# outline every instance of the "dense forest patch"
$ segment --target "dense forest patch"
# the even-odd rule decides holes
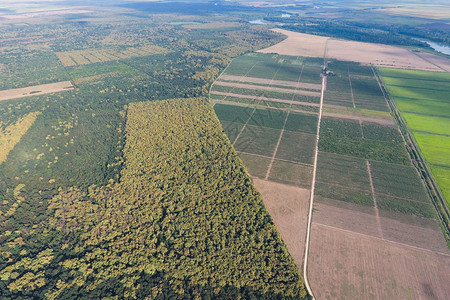
[[[244,166],[232,149],[211,107],[201,98],[135,103],[129,104],[125,129],[126,141],[124,150],[125,166],[121,172],[120,181],[103,187],[91,186],[87,192],[75,187],[63,190],[50,201],[48,209],[50,216],[47,222],[36,225],[30,233],[10,232],[3,235],[0,289],[6,297],[72,298],[116,296],[120,298],[187,299],[214,298],[229,299],[248,298],[267,299],[301,299],[307,296],[299,272],[250,179],[246,174]]]

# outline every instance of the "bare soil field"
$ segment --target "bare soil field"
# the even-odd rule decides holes
[[[416,55],[412,52],[402,48],[388,45],[350,41],[338,40],[329,38],[327,46],[327,57],[345,61],[354,61],[362,63],[372,64],[376,66],[411,69],[427,70],[432,71],[443,71],[433,64]]]
[[[313,215],[313,221],[317,223],[364,234],[379,237],[374,207],[364,206],[351,203],[324,198],[319,196],[315,196],[316,200],[314,207],[316,211]]]
[[[127,58],[150,55],[155,54],[162,54],[171,52],[171,51],[161,47],[154,45],[148,45],[136,48],[129,48],[122,51],[116,51],[112,49],[94,49],[78,50],[62,52],[55,52],[55,53],[63,65],[64,66],[69,66],[89,64],[99,62],[112,61]]]
[[[433,219],[423,218],[412,215],[390,212],[380,210],[380,220],[383,233],[384,239],[421,248],[427,249],[433,251],[450,254],[450,250],[448,248],[444,237],[437,221]]]
[[[267,48],[257,51],[263,53],[277,53],[283,55],[301,56],[312,57],[323,57],[328,37],[324,37],[294,32],[282,29],[276,28],[272,31],[280,33],[287,36],[287,39],[277,44]]]
[[[437,221],[433,219],[422,218],[406,214],[387,212],[380,209],[380,220],[383,239],[398,243],[420,248],[427,250],[450,254],[444,238],[440,229]],[[374,208],[345,202],[328,199],[316,195],[317,201],[315,205],[316,211],[313,219],[316,223],[346,230],[379,238],[381,238],[378,231]]]
[[[372,64],[378,66],[421,70],[438,71],[449,70],[450,59],[436,55],[427,53],[421,53],[420,56],[412,52],[402,48],[388,45],[341,40],[325,37],[293,32],[286,30],[276,28],[271,30],[288,36],[285,40],[275,45],[258,51],[262,53],[277,53],[283,55],[288,55],[314,57],[322,57],[326,51],[326,57],[346,61],[353,61],[363,63]]]
[[[59,92],[73,89],[72,83],[69,81],[63,81],[65,82],[60,82],[40,85],[27,87],[23,88],[4,90],[0,91],[0,101],[32,96],[40,95],[45,94]]]
[[[305,83],[293,81],[278,80],[259,78],[242,76],[232,75],[221,75],[218,80],[229,81],[236,81],[241,82],[261,84],[292,87],[299,88],[310,89],[321,90],[321,84]]]
[[[217,81],[216,80],[215,85],[221,86],[232,87],[241,88],[263,90],[272,91],[295,94],[313,96],[320,96],[320,92],[311,91],[303,90],[297,90],[280,88],[267,86],[261,86],[250,84],[241,83],[227,82]]]
[[[416,53],[416,54],[426,60],[436,65],[446,71],[446,72],[450,72],[450,59],[447,58],[442,56],[435,55],[431,53],[419,52]]]
[[[307,219],[309,204],[310,190],[265,180],[254,178],[252,179],[257,189],[262,195],[263,201],[272,218],[297,265],[299,269],[302,267],[305,243],[307,224]]]
[[[450,294],[450,255],[436,253],[386,241],[376,238],[331,227],[313,222],[312,228],[310,256],[308,273],[311,286],[316,299],[443,299],[447,299]]]
[[[211,94],[223,96],[228,97],[232,97],[246,99],[250,99],[267,101],[274,102],[290,104],[299,104],[308,106],[319,107],[319,104],[315,103],[306,102],[302,102],[293,100],[288,100],[272,98],[269,98],[261,96],[257,97],[249,95],[243,95],[239,94],[222,92],[218,91],[211,91]]]
[[[394,120],[392,119],[388,119],[376,118],[359,116],[347,114],[343,114],[327,112],[324,112],[323,115],[324,117],[328,117],[332,118],[350,120],[356,120],[373,124],[377,124],[385,126],[394,126],[396,125]]]

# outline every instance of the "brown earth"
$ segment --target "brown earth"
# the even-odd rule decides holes
[[[4,90],[0,91],[0,101],[32,96],[45,94],[64,91],[73,89],[72,83],[69,81],[63,81],[65,82],[60,82],[40,85],[27,87],[23,88]]]
[[[447,58],[442,56],[435,55],[431,53],[419,52],[421,53],[416,53],[417,55],[441,68],[447,72],[450,72],[450,59]]]
[[[244,76],[230,75],[221,75],[218,80],[230,81],[234,81],[250,83],[262,84],[279,86],[283,86],[299,88],[310,89],[321,90],[321,84],[306,83],[293,81],[277,80],[262,78],[248,77]]]
[[[282,103],[291,104],[297,104],[316,107],[319,107],[320,105],[316,103],[303,102],[291,100],[287,100],[274,98],[269,98],[261,96],[257,97],[249,95],[244,95],[232,93],[223,92],[215,91],[211,91],[211,94],[219,95],[229,97],[233,97],[245,99],[261,100],[266,101]]]
[[[345,61],[354,61],[362,63],[371,64],[377,66],[398,68],[427,70],[432,71],[442,71],[441,69],[420,57],[416,55],[412,52],[402,48],[388,45],[350,41],[330,39],[327,45],[327,57]]]
[[[214,84],[216,85],[230,87],[241,88],[257,90],[261,90],[274,91],[279,92],[296,94],[314,96],[320,96],[320,92],[309,91],[305,90],[300,90],[288,89],[280,88],[276,87],[262,86],[251,84],[240,83],[228,82],[216,81]]]
[[[317,300],[328,299],[441,299],[447,299],[450,294],[450,255],[439,254],[382,240],[381,239],[326,226],[313,222],[308,272],[312,290]]]
[[[438,71],[447,70],[450,63],[450,59],[432,54],[421,53],[420,56],[408,50],[398,47],[383,44],[367,43],[352,41],[340,40],[327,37],[298,33],[281,29],[272,29],[273,31],[281,33],[287,36],[285,40],[277,44],[258,51],[264,53],[276,53],[284,55],[315,57],[323,57],[326,49],[326,57],[346,61],[352,61],[386,67]]]
[[[265,180],[254,178],[252,179],[257,189],[262,195],[263,201],[282,237],[291,255],[294,259],[300,270],[302,266],[305,244],[307,225],[309,204],[310,190]]]
[[[280,33],[287,36],[287,39],[277,44],[267,48],[257,51],[263,53],[276,53],[284,55],[300,56],[315,57],[323,57],[324,55],[325,48],[328,37],[324,37],[294,32],[282,29],[276,28],[272,31]]]
[[[341,114],[337,113],[323,112],[323,116],[326,117],[334,118],[338,119],[355,120],[386,126],[394,126],[396,125],[394,120],[392,119],[373,118],[353,115]]]

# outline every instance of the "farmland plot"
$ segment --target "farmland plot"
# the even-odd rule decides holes
[[[316,299],[413,299],[417,297],[443,299],[448,292],[443,282],[450,280],[448,271],[443,273],[444,279],[437,281],[422,273],[424,269],[431,269],[441,260],[450,257],[450,253],[441,230],[435,209],[416,170],[412,165],[399,130],[387,115],[389,109],[371,68],[354,64],[332,61],[329,67],[336,75],[329,76],[324,100],[330,113],[325,113],[321,123],[314,208],[310,250],[309,279]],[[417,257],[434,256],[433,260],[414,265],[415,257],[407,257],[414,250]],[[409,261],[391,270],[393,253]],[[439,149],[430,147],[430,154],[442,153],[447,146],[446,140],[443,135]],[[430,144],[433,139],[426,132],[414,132],[418,137]],[[427,97],[434,101],[441,91]],[[445,126],[433,130],[446,131]],[[424,95],[417,88],[413,93]],[[423,116],[415,117],[415,121],[427,116]],[[403,268],[400,273],[397,268]]]
[[[387,85],[389,91],[397,105],[423,154],[425,160],[430,167],[433,176],[437,182],[442,193],[449,206],[450,204],[450,190],[449,186],[450,178],[450,162],[448,159],[450,152],[449,142],[450,126],[450,121],[449,117],[450,109],[450,102],[448,96],[450,92],[450,73],[444,73],[391,69],[380,69],[384,81]]]
[[[268,209],[299,268],[303,263],[304,240],[306,233],[306,221],[313,170],[314,143],[316,139],[317,115],[321,83],[320,76],[321,60],[314,59],[257,53],[236,57],[211,88],[210,99],[226,133],[261,193]]]

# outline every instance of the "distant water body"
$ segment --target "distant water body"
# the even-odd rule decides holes
[[[267,25],[267,23],[266,23],[261,20],[253,20],[248,22],[251,24],[260,25]]]
[[[450,47],[448,46],[447,46],[433,42],[429,41],[422,41],[426,43],[432,48],[436,51],[440,52],[447,55],[450,55]]]

